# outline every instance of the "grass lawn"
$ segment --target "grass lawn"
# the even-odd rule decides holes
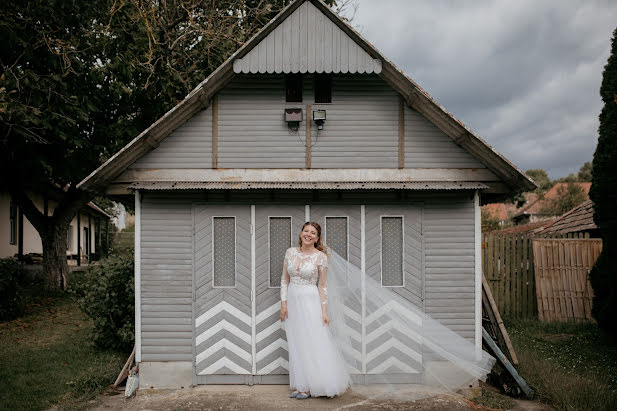
[[[617,344],[611,342],[603,335],[595,324],[577,324],[557,323],[543,324],[536,320],[511,320],[505,322],[519,361],[518,371],[527,382],[535,388],[538,399],[562,410],[617,410]]]
[[[55,298],[39,298],[36,304],[29,305],[26,315],[16,320],[0,323],[0,408],[14,410],[42,410],[55,405],[62,409],[83,409],[99,393],[106,389],[116,378],[128,356],[120,353],[99,351],[91,346],[88,339],[91,323],[66,296]]]

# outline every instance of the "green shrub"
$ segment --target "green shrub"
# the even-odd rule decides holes
[[[71,291],[76,298],[77,303],[80,309],[93,320],[93,328],[91,332],[91,338],[95,345],[101,348],[120,350],[131,352],[134,342],[134,264],[132,256],[114,256],[103,260],[98,264],[90,266],[83,276],[74,276],[70,285]]]
[[[23,293],[23,284],[25,280],[25,273],[15,258],[10,258],[0,259],[0,321],[9,320],[22,315],[25,309],[25,303]]]

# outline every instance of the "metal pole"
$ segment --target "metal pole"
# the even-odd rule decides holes
[[[527,399],[532,400],[534,397],[534,392],[527,384],[524,380],[518,373],[514,367],[500,349],[486,330],[483,327],[482,332],[483,338],[486,343],[493,352],[497,358],[506,369],[512,376],[522,390],[526,394]]]

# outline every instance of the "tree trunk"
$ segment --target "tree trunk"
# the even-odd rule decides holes
[[[47,228],[41,235],[43,254],[43,267],[46,285],[50,289],[57,289],[66,291],[68,286],[68,268],[66,251],[67,247],[67,241],[66,232],[68,228],[60,224],[50,224]]]

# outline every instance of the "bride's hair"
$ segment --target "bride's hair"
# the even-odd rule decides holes
[[[322,240],[322,232],[321,227],[318,223],[309,221],[304,224],[299,234],[298,241],[298,246],[302,248],[302,233],[305,227],[309,225],[310,225],[316,229],[318,237],[318,239],[316,243],[314,243],[315,248],[327,255],[327,250],[325,246],[323,245]]]

